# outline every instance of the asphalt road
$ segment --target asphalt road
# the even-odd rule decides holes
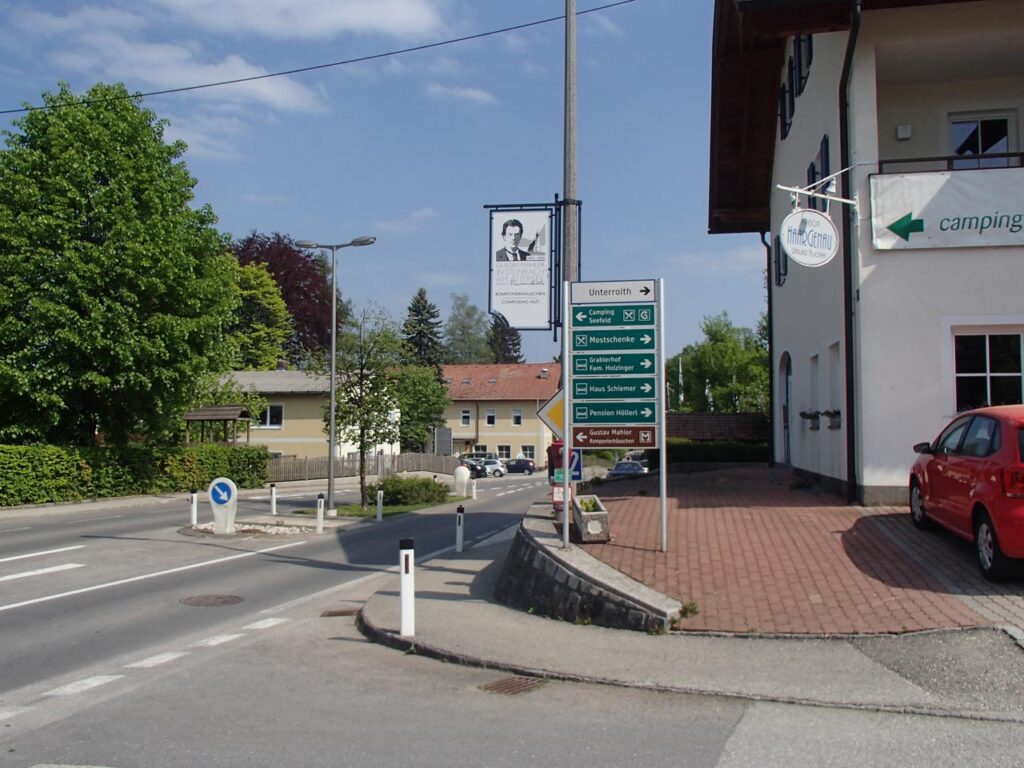
[[[112,659],[137,658],[154,648],[214,638],[249,618],[259,619],[268,609],[332,589],[395,565],[400,538],[414,538],[419,557],[454,545],[454,504],[376,521],[363,520],[321,535],[224,537],[185,535],[181,529],[189,520],[188,504],[157,499],[131,504],[90,505],[89,510],[50,508],[38,515],[3,516],[0,521],[0,709],[79,680],[93,667],[109,665]],[[514,524],[532,499],[545,492],[543,479],[511,477],[480,482],[478,501],[467,501],[466,542]],[[282,490],[278,510],[314,506],[316,491],[293,493]],[[269,512],[269,498],[263,495],[239,501],[238,519]],[[232,604],[196,607],[181,600],[212,595],[236,601]],[[338,493],[341,503],[358,492]]]

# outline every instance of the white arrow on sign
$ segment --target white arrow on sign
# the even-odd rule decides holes
[[[229,495],[227,491],[215,485],[214,492],[217,496],[220,503],[224,503],[229,500]]]
[[[651,367],[653,364],[647,359],[645,359],[640,363],[642,367],[647,368]]]
[[[578,442],[586,442],[588,438],[586,433],[577,433],[574,438]]]
[[[644,408],[641,412],[642,415],[646,417],[650,417],[653,413],[653,411],[649,408]]]
[[[641,388],[643,392],[647,393],[650,392],[653,388],[650,384],[646,383],[644,383]]]
[[[585,320],[588,316],[583,312],[578,312],[575,317],[577,321],[581,322]]]
[[[646,344],[648,344],[652,341],[652,337],[646,334],[639,338],[642,341]]]

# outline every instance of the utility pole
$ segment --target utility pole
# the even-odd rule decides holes
[[[579,255],[578,222],[579,211],[576,184],[576,21],[575,0],[566,0],[565,21],[565,88],[564,125],[563,230],[563,276],[566,281],[575,282],[579,280]]]

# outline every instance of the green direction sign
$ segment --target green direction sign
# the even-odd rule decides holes
[[[911,233],[920,232],[924,232],[925,225],[923,219],[914,219],[912,211],[888,226],[888,229],[905,241],[909,241]]]
[[[634,402],[596,402],[573,404],[572,421],[574,425],[585,424],[655,424],[657,411],[655,400]]]
[[[655,349],[655,334],[653,329],[595,330],[574,330],[572,332],[572,349],[576,351],[597,350],[632,350]]]
[[[573,400],[649,399],[655,397],[657,380],[653,374],[647,377],[617,378],[578,378],[573,381]]]
[[[655,353],[583,354],[572,354],[572,376],[604,375],[655,374],[656,369]]]
[[[655,304],[643,305],[580,305],[572,307],[572,323],[574,328],[594,327],[635,326],[655,326]]]

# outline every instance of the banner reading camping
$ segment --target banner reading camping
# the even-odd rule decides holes
[[[490,298],[489,311],[504,317],[512,328],[527,330],[545,330],[551,327],[551,242],[554,212],[552,208],[524,209],[515,208],[490,210],[490,246],[489,250]]]

